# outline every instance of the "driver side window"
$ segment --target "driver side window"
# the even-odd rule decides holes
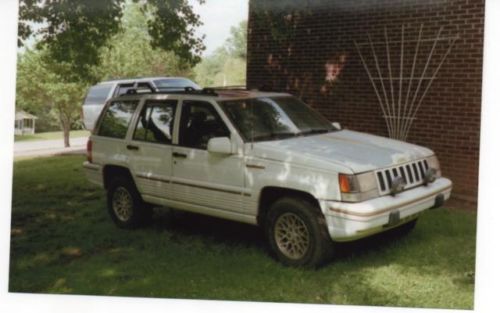
[[[229,130],[216,111],[214,107],[210,103],[201,101],[184,101],[182,107],[182,111],[179,136],[179,145],[193,148],[206,150],[208,142],[211,138],[218,137],[229,137],[230,135]]]

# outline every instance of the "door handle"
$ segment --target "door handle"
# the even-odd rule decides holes
[[[128,145],[125,147],[129,150],[137,150],[135,151],[139,150],[139,147],[134,145]]]
[[[187,154],[175,152],[173,152],[173,157],[180,158],[187,158]]]

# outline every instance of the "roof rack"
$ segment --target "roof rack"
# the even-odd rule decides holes
[[[218,90],[236,90],[253,91],[257,91],[276,92],[281,92],[283,91],[278,91],[274,89],[271,85],[265,84],[261,85],[260,86],[260,87],[249,88],[245,85],[239,85],[225,86],[209,87]]]
[[[113,78],[115,77],[110,77],[100,82],[110,82],[120,80],[135,80],[145,78],[141,76],[137,76],[139,77],[119,77]]]
[[[147,94],[182,94],[199,95],[218,96],[218,94],[216,93],[214,88],[204,88],[200,90],[196,89],[192,87],[184,87],[184,90],[180,89],[168,91],[166,90],[162,90],[147,92],[142,92],[138,93],[136,88],[132,88],[128,89],[126,93],[120,96],[126,95]]]
[[[150,78],[152,79],[171,78],[168,76],[136,76],[134,77],[110,77],[100,82],[108,82],[119,81],[138,80],[146,79]]]
[[[224,86],[208,87],[217,90],[230,90],[234,89],[239,90],[249,90],[246,85],[234,85],[230,86]]]

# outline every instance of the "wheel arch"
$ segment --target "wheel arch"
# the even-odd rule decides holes
[[[116,177],[120,176],[124,176],[130,179],[133,184],[136,185],[132,175],[129,169],[123,166],[113,165],[106,165],[103,169],[103,184],[105,189],[107,190],[110,186],[110,184],[113,178]]]
[[[304,199],[312,204],[321,212],[318,200],[310,193],[308,192],[296,189],[280,187],[272,186],[267,186],[262,188],[260,193],[258,205],[257,221],[258,225],[263,226],[265,225],[266,216],[269,210],[273,203],[280,199],[284,197],[291,197]]]

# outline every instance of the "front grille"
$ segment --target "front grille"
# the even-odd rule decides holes
[[[429,166],[427,160],[420,160],[376,171],[376,174],[379,187],[379,191],[381,195],[385,195],[391,193],[392,182],[395,177],[402,177],[405,183],[405,189],[413,188],[424,183],[425,174]]]

